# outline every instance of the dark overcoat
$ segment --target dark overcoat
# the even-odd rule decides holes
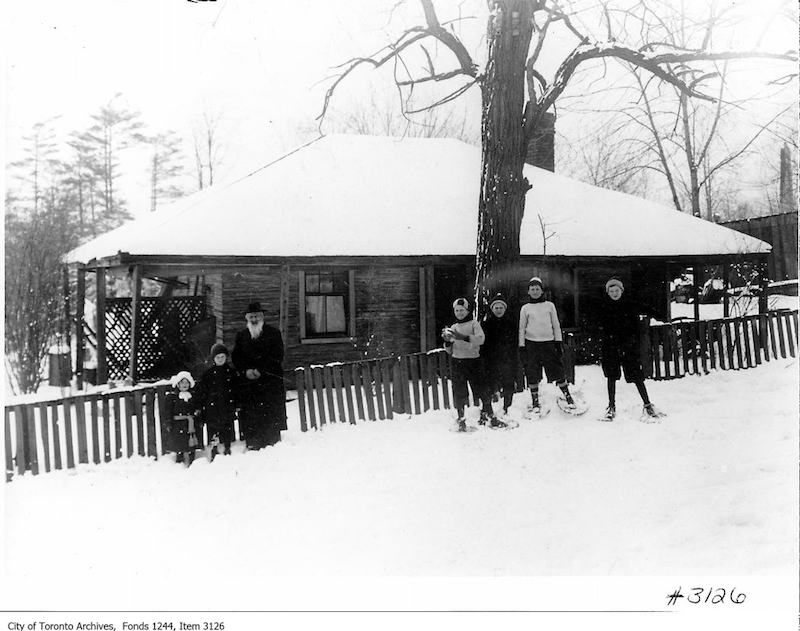
[[[283,342],[279,330],[265,324],[261,334],[258,338],[253,339],[248,329],[244,329],[237,334],[231,357],[238,376],[237,398],[243,413],[247,418],[246,425],[259,427],[268,426],[274,430],[286,430],[285,390],[282,365],[284,354]],[[245,374],[248,369],[257,369],[260,374],[257,380],[248,380]],[[246,427],[245,438],[249,441]]]
[[[625,352],[634,352],[638,349],[639,337],[639,317],[644,315],[654,318],[662,317],[653,308],[630,299],[623,294],[619,300],[614,300],[605,295],[599,315],[598,326],[602,349],[605,353],[613,350]]]
[[[237,405],[236,394],[238,376],[234,368],[226,364],[222,366],[213,365],[205,371],[200,379],[196,388],[196,395],[203,422],[207,425],[209,438],[216,434],[221,442],[230,444],[234,439],[234,423]]]
[[[168,450],[178,452],[190,451],[196,447],[202,447],[202,429],[198,419],[194,417],[194,437],[198,443],[190,446],[189,421],[184,417],[189,416],[195,417],[197,413],[197,399],[194,395],[187,401],[180,398],[177,389],[171,389],[166,393],[164,406],[168,433],[167,442]]]

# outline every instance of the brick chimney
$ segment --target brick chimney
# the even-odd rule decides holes
[[[554,172],[554,131],[555,115],[547,111],[543,116],[528,147],[526,158],[526,163],[544,169]]]

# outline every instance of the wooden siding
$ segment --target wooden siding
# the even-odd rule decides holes
[[[223,338],[222,322],[223,318],[223,303],[222,274],[210,274],[205,276],[206,293],[205,294],[209,315],[213,316],[216,320],[216,336],[218,340]]]
[[[798,212],[792,212],[734,221],[724,222],[721,225],[749,235],[769,243],[773,248],[768,260],[770,278],[774,280],[794,279],[798,277]]]
[[[302,343],[300,337],[299,271],[312,271],[321,267],[294,265],[289,269],[287,330],[284,339],[286,354],[284,366],[287,371],[299,366],[332,361],[350,361],[382,355],[408,354],[419,350],[420,341],[419,292],[419,266],[343,266],[342,269],[355,269],[356,338],[330,343]],[[236,334],[244,325],[244,311],[248,303],[257,300],[263,304],[267,324],[278,328],[280,312],[280,269],[270,268],[261,271],[226,273],[221,276],[222,308],[217,322],[219,336],[231,348]]]

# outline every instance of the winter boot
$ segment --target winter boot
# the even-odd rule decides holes
[[[479,421],[478,421],[480,425],[484,425],[491,424],[497,419],[492,412],[486,411],[481,411]]]
[[[651,402],[644,405],[642,415],[640,419],[642,422],[649,423],[653,423],[660,422],[660,419],[666,415],[662,412],[658,411]]]
[[[599,419],[600,421],[611,422],[614,420],[616,415],[615,406],[609,405],[606,409],[604,415]]]
[[[466,432],[467,430],[466,421],[464,417],[460,416],[457,420],[457,431],[460,432]]]
[[[507,426],[509,425],[505,422],[496,418],[497,417],[492,417],[490,422],[490,426],[493,428],[500,428],[500,429],[509,427]]]

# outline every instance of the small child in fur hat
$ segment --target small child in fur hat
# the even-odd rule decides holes
[[[479,423],[484,425],[488,422],[494,427],[503,427],[507,425],[495,417],[491,405],[491,393],[486,386],[482,360],[480,356],[480,347],[484,342],[485,336],[480,324],[472,317],[469,301],[464,298],[457,298],[452,305],[456,320],[454,324],[443,329],[442,334],[445,348],[452,358],[452,385],[454,402],[458,415],[458,431],[467,431],[465,416],[465,408],[468,402],[468,384],[472,390],[474,398],[481,398],[482,406]]]
[[[195,384],[193,377],[188,371],[182,371],[171,377],[172,390],[168,391],[165,398],[165,408],[169,434],[169,443],[171,450],[176,452],[176,462],[183,463],[186,467],[190,466],[194,458],[195,449],[199,446],[198,436],[202,436],[202,431],[195,419],[197,408],[197,402],[191,391]]]
[[[485,341],[481,348],[481,355],[484,359],[484,366],[486,375],[487,385],[491,392],[500,392],[502,396],[504,413],[507,413],[514,397],[519,358],[517,341],[518,335],[516,318],[507,314],[508,305],[504,297],[500,294],[496,294],[489,303],[490,310],[481,323],[485,336]]]
[[[225,345],[217,343],[212,346],[210,354],[211,365],[203,374],[199,381],[196,393],[197,400],[203,421],[207,427],[209,444],[206,449],[208,460],[213,461],[222,445],[225,455],[230,455],[232,443],[234,439],[234,423],[236,412],[236,382],[237,374],[229,362],[230,353]]]
[[[525,373],[531,395],[533,412],[538,413],[541,409],[538,395],[540,382],[544,371],[549,381],[554,381],[563,394],[568,408],[577,408],[568,387],[562,359],[563,351],[562,332],[556,309],[553,303],[545,299],[542,279],[534,276],[529,282],[528,294],[530,301],[521,308],[519,320],[518,343],[521,350]]]

